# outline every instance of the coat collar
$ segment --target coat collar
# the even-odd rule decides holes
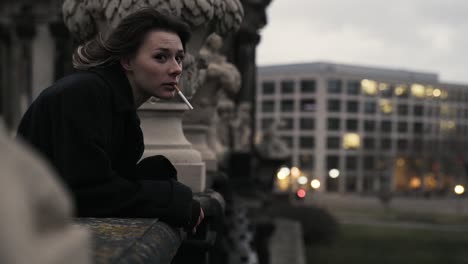
[[[96,73],[107,82],[110,87],[114,90],[113,97],[114,108],[118,112],[135,111],[136,109],[132,92],[131,86],[127,77],[126,76],[124,71],[121,66],[117,63],[111,65],[102,67],[97,67],[90,70]]]

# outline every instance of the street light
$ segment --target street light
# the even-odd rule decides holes
[[[332,169],[329,171],[329,175],[331,178],[335,178],[339,177],[340,173],[341,172],[337,169]]]
[[[320,188],[320,181],[316,179],[312,180],[310,184],[313,189],[317,189]]]
[[[454,188],[454,190],[455,194],[460,195],[462,195],[464,192],[465,191],[463,186],[461,185],[456,185]]]
[[[454,187],[454,191],[455,193],[458,197],[455,199],[457,200],[456,205],[456,210],[458,214],[461,214],[462,210],[461,201],[461,196],[464,192],[465,191],[463,186],[461,185],[457,185]]]

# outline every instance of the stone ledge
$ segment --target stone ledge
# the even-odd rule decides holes
[[[278,218],[274,220],[275,226],[275,231],[273,235],[270,240],[270,254],[271,264],[288,264],[292,263],[297,264],[306,264],[305,257],[304,245],[302,237],[302,229],[300,223],[296,221],[286,219]]]
[[[129,263],[171,263],[184,237],[183,233],[178,229],[173,228],[157,219],[145,219],[141,218],[137,219],[109,218],[76,218],[74,222],[78,225],[88,228],[92,232],[93,238],[93,263],[97,264],[104,263],[116,263],[120,264]]]

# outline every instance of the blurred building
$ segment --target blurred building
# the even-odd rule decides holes
[[[437,74],[402,70],[376,68],[318,62],[314,63],[258,67],[256,122],[257,139],[275,120],[284,123],[279,133],[292,149],[292,165],[297,166],[309,179],[318,179],[322,184],[321,191],[376,193],[385,189],[405,193],[442,193],[452,189],[454,184],[466,182],[464,150],[468,147],[468,117],[468,85],[452,84],[440,82]]]
[[[5,121],[7,128],[14,131],[23,113],[35,97],[55,80],[72,70],[71,59],[71,53],[75,44],[62,20],[61,11],[62,0],[40,0],[36,1],[26,0],[1,0],[0,6],[0,115]]]

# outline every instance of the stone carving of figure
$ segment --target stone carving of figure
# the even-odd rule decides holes
[[[216,127],[215,126],[217,136],[216,139],[217,146],[213,149],[216,149],[219,161],[223,161],[228,150],[232,146],[231,129],[231,123],[235,117],[235,106],[233,101],[225,96],[221,96],[218,105],[217,111],[215,117],[218,121],[215,121]]]
[[[51,169],[28,148],[19,142],[13,141],[6,136],[0,125],[0,184],[0,263],[27,263],[50,264],[68,263],[79,264],[91,263],[90,240],[90,235],[87,231],[72,224],[72,207],[71,200],[61,184],[57,181]]]
[[[223,42],[221,37],[216,34],[211,34],[207,39],[205,44],[200,51],[199,56],[199,64],[205,66],[200,71],[197,90],[192,99],[192,103],[195,109],[187,113],[184,117],[184,123],[189,124],[202,124],[208,126],[208,144],[216,153],[219,160],[223,159],[224,154],[226,150],[226,146],[218,140],[217,131],[217,126],[219,122],[217,108],[221,99],[227,96],[232,96],[237,93],[240,87],[240,75],[236,67],[232,64],[226,61],[226,59],[220,52]]]
[[[236,117],[232,120],[231,125],[232,132],[233,136],[233,150],[237,152],[249,152],[251,149],[251,107],[250,103],[246,102],[241,102],[239,105],[236,113]]]
[[[209,126],[213,124],[213,115],[216,111],[219,99],[220,93],[235,94],[238,90],[240,86],[240,74],[234,65],[226,61],[226,59],[218,52],[222,45],[222,38],[216,34],[212,34],[207,39],[205,46],[201,49],[199,59],[201,64],[207,65],[205,69],[200,70],[200,74],[199,79],[200,85],[192,99],[192,104],[195,109],[187,113],[184,119],[184,121],[190,124],[201,124]]]
[[[257,147],[257,151],[260,156],[264,158],[271,159],[284,159],[289,158],[291,154],[291,150],[287,145],[279,136],[277,132],[280,127],[281,126],[279,122],[273,122],[268,129],[264,132],[261,143]]]

